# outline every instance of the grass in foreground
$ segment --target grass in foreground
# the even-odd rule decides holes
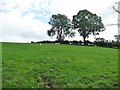
[[[27,88],[77,88],[91,88],[89,87],[96,88],[114,88],[118,87],[118,50],[116,49],[104,48],[96,47],[92,47],[68,45],[63,45],[45,44],[41,45],[37,44],[27,44],[7,43],[3,43],[2,46],[3,55],[3,59],[2,63],[3,69],[2,76],[3,74],[3,88],[10,87],[10,88],[15,87],[20,88],[18,87]]]

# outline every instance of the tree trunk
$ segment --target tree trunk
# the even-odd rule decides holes
[[[84,35],[83,38],[84,45],[86,45],[86,37]]]
[[[57,34],[57,40],[61,42],[64,41],[65,38],[64,38],[62,29],[58,31]]]

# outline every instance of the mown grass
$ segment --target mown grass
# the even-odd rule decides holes
[[[73,45],[65,45],[45,44],[41,45],[37,44],[27,44],[7,43],[3,43],[2,46],[2,58],[3,56],[2,64],[3,72],[2,70],[3,80],[3,88],[14,87],[21,88],[19,87],[26,88],[117,88],[118,86],[118,50],[116,49],[105,48],[97,47],[77,46]]]

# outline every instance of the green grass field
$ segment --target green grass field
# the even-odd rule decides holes
[[[3,88],[10,88],[14,87],[21,88],[19,87],[26,88],[117,88],[118,86],[118,50],[116,49],[107,48],[95,47],[80,46],[70,45],[65,45],[45,44],[40,45],[38,44],[27,44],[7,43],[3,43],[2,46],[2,72],[3,78],[2,76],[3,83],[2,81]]]

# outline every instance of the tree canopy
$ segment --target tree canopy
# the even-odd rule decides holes
[[[49,22],[48,23],[53,27],[51,29],[47,31],[47,34],[52,37],[55,35],[57,35],[56,39],[59,41],[63,41],[65,38],[66,37],[68,36],[73,37],[75,33],[72,31],[72,24],[71,20],[67,18],[67,16],[60,14],[56,14],[58,15],[52,15],[52,17],[51,17]]]
[[[77,30],[79,30],[77,31],[81,34],[79,35],[83,37],[84,44],[85,44],[86,38],[91,34],[95,35],[99,35],[99,32],[101,32],[105,30],[104,25],[103,25],[101,17],[96,15],[97,14],[94,14],[87,10],[82,10],[78,12],[76,16],[75,14],[73,17],[72,24],[73,22],[73,28]]]

